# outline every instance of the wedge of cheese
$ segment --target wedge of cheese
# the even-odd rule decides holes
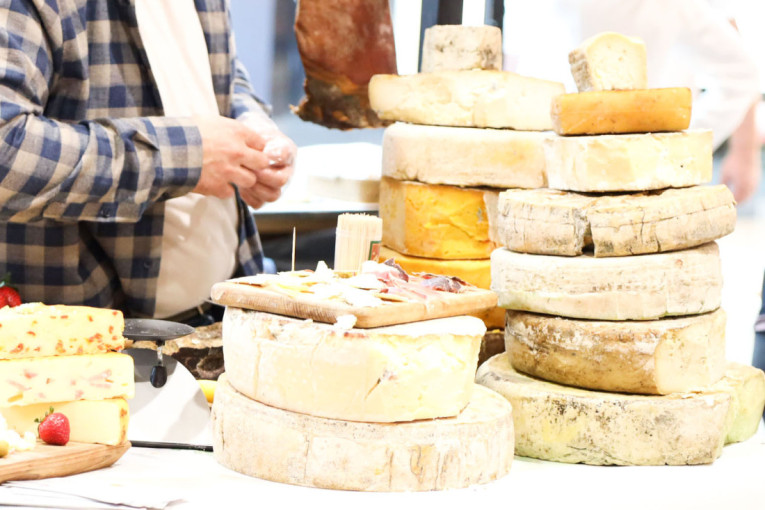
[[[699,247],[682,251],[616,258],[595,258],[589,255],[565,257],[516,253],[503,248],[494,251],[491,257],[492,277],[491,289],[498,293],[498,306],[509,309],[534,312],[573,318],[604,320],[647,320],[670,316],[698,314],[716,310],[721,302],[722,277],[718,247],[714,242]]]
[[[118,353],[13,359],[0,361],[0,407],[19,406],[41,403],[58,402],[76,400],[97,400],[116,397],[132,398],[134,394],[134,379],[133,358],[126,354]]]
[[[315,417],[271,407],[245,397],[228,384],[224,375],[219,382],[212,410],[213,447],[216,460],[226,467],[251,476],[289,484],[333,489],[367,491],[417,491],[450,489],[491,482],[506,475],[512,463],[514,438],[511,406],[504,398],[483,387],[476,387],[468,406],[455,418],[389,424],[348,422]]]
[[[595,257],[625,256],[669,251],[694,247],[725,236],[734,230],[736,221],[735,199],[726,185],[717,185],[663,190],[642,193],[594,196],[548,189],[528,190],[508,190],[499,194],[497,225],[499,242],[511,250],[526,253],[574,256],[593,249]]]
[[[608,90],[559,95],[552,101],[552,117],[554,131],[560,135],[583,135],[630,133],[643,133],[677,131],[688,129],[690,123],[692,99],[691,91],[687,88],[665,88],[661,89],[631,90]]]
[[[725,370],[725,335],[726,315],[721,308],[714,312],[672,319],[614,322],[578,320],[508,310],[505,333],[506,349],[516,370],[547,380],[571,386],[604,391],[664,395],[677,392],[685,392],[713,384],[721,378]]]
[[[38,424],[35,419],[42,419],[51,408],[56,412],[63,413],[68,419],[70,427],[70,441],[111,445],[123,444],[126,440],[129,418],[129,409],[127,401],[121,397],[102,400],[83,400],[64,402],[42,403],[23,406],[0,407],[0,414],[5,420],[9,428],[14,430],[22,435],[26,432],[33,432],[36,436]]]
[[[419,181],[424,183],[463,186],[487,186],[501,188],[538,188],[544,186],[546,182],[544,150],[541,142],[552,135],[544,132],[429,126],[401,123],[396,123],[385,129],[382,146],[382,175],[399,180]]]
[[[77,354],[95,354],[124,348],[125,340],[122,336],[124,321],[121,311],[81,306],[54,305],[50,306],[39,303],[29,303],[14,307],[7,307],[0,309],[0,359],[5,359]]]
[[[223,320],[223,348],[226,372],[232,385],[241,393],[260,402],[282,409],[322,417],[365,422],[392,422],[455,416],[466,406],[471,396],[481,340],[486,330],[482,321],[473,317],[461,316],[372,329],[344,329],[337,326],[254,311],[228,307]]]
[[[672,187],[692,186],[709,182],[712,177],[712,132],[707,130],[690,130],[681,132],[646,134],[632,134],[565,137],[551,137],[544,141],[548,187],[561,190],[587,192],[610,192],[651,190]]]
[[[487,70],[502,70],[502,32],[498,27],[486,25],[480,26],[458,25],[436,25],[426,29],[424,35],[422,54],[421,72],[468,70],[480,69]]]
[[[419,124],[464,127],[509,128],[520,130],[544,131],[552,129],[550,110],[552,98],[566,91],[561,83],[526,77],[503,71],[476,70],[472,71],[443,71],[410,75],[376,75],[371,78],[368,88],[370,104],[381,119]]]
[[[519,373],[512,368],[507,354],[499,354],[480,366],[476,381],[505,396],[512,403],[515,434],[515,451],[517,455],[559,462],[601,465],[681,465],[711,463],[721,454],[727,430],[728,413],[731,405],[731,396],[723,392],[695,393],[677,393],[665,396],[648,396],[590,391],[556,384]]]
[[[382,243],[389,247],[407,255],[440,259],[486,259],[497,246],[495,220],[499,190],[490,190],[418,183],[413,181],[401,181],[385,177],[381,180],[379,214],[383,221]]]
[[[605,32],[594,35],[582,42],[580,46],[572,51],[569,55],[569,61],[575,82],[580,92],[595,90],[645,89],[647,85],[647,61],[645,43],[639,38],[626,36],[613,32]]]
[[[727,393],[732,397],[732,402],[725,442],[730,443],[743,441],[751,437],[756,433],[762,418],[765,407],[765,372],[757,368],[734,362],[728,362],[723,378],[709,388],[709,391],[719,391]]]

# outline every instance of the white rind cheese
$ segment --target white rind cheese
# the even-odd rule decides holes
[[[508,309],[534,312],[573,318],[604,320],[649,320],[669,316],[698,314],[716,310],[721,302],[722,278],[718,246],[714,242],[696,248],[680,251],[627,257],[595,258],[589,255],[565,257],[516,253],[503,248],[495,250],[491,255],[492,288],[498,295],[498,306]]]
[[[757,368],[729,361],[722,379],[710,387],[708,391],[720,391],[730,394],[732,398],[731,410],[729,416],[728,430],[726,436],[725,444],[743,441],[751,437],[755,434],[762,419],[765,402],[765,372]]]
[[[635,321],[613,322],[578,320],[522,312],[508,311],[505,332],[506,349],[515,369],[530,375],[570,386],[605,391],[650,394],[665,394],[688,391],[708,386],[720,380],[725,370],[725,334],[726,314],[721,308],[712,313],[651,321]]]
[[[627,134],[580,136],[571,137],[552,136],[544,141],[548,184],[550,188],[569,191],[594,192],[642,191],[674,187],[685,187],[708,183],[712,177],[712,132],[708,130],[691,130],[679,132],[642,134]]]
[[[477,375],[477,382],[494,390],[506,397],[512,405],[517,455],[552,461],[601,465],[683,465],[712,463],[721,453],[726,435],[731,396],[722,392],[696,393],[678,393],[666,396],[631,395],[591,391],[555,384],[518,373],[510,365],[507,354],[499,354],[480,366]]]
[[[463,186],[486,186],[502,188],[540,188],[546,184],[544,149],[541,143],[551,134],[542,132],[431,126],[426,126],[402,123],[396,123],[385,130],[383,140],[382,172],[384,176],[400,180],[420,181],[424,183]]]
[[[421,72],[428,72],[454,70],[472,70],[476,69],[493,70],[502,70],[502,37],[501,30],[497,27],[487,25],[479,26],[457,25],[437,25],[426,29],[423,42]]]
[[[392,422],[455,416],[467,405],[473,390],[473,380],[482,338],[487,328],[479,318],[463,316],[369,329],[344,329],[331,325],[254,311],[228,307],[223,320],[223,347],[226,371],[232,386],[245,395],[260,402],[286,410],[334,419],[373,422]]]
[[[226,467],[248,475],[282,483],[332,489],[367,491],[418,491],[452,489],[490,482],[507,475],[513,458],[513,427],[511,406],[504,398],[483,387],[476,387],[469,404],[459,416],[454,418],[390,424],[349,422],[320,418],[282,410],[253,401],[237,392],[228,384],[225,375],[219,381],[212,410],[213,447],[216,460]]]
[[[571,66],[571,71],[579,92],[605,90],[616,90],[643,89],[647,88],[647,60],[645,43],[639,38],[626,36],[613,32],[605,32],[594,35],[582,42],[580,46],[569,54],[569,62]]]
[[[694,247],[725,236],[734,230],[736,219],[735,199],[726,185],[716,185],[664,190],[644,193],[596,196],[547,189],[529,190],[507,190],[499,194],[497,228],[500,243],[516,252],[570,256],[581,255],[585,249],[594,248],[595,257],[625,256],[670,251]]]

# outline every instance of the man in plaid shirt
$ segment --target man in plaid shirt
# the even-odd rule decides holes
[[[256,99],[243,68],[236,59],[226,0],[193,0],[208,51],[214,99],[221,116],[166,117],[138,27],[135,0],[0,0],[0,274],[9,273],[24,300],[118,308],[128,316],[155,316],[166,200],[193,192],[222,199],[236,193],[238,236],[235,274],[252,274],[263,270],[259,236],[247,204],[257,207],[276,199],[292,172],[293,144],[273,126]],[[264,131],[253,131],[237,120],[250,116]]]

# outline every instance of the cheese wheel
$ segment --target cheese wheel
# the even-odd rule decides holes
[[[719,391],[727,393],[732,397],[731,410],[729,414],[728,427],[725,442],[730,443],[743,441],[753,436],[757,431],[761,421],[765,407],[765,372],[757,368],[734,362],[728,362],[724,375],[721,379],[710,387],[709,391]]]
[[[481,340],[487,328],[478,318],[463,316],[369,329],[344,329],[331,325],[266,313],[227,307],[223,322],[223,348],[226,372],[232,385],[240,392],[253,399],[282,409],[329,418],[373,422],[392,422],[455,416],[468,404],[473,388],[473,382]]]
[[[575,82],[580,92],[595,90],[646,89],[647,84],[647,61],[645,44],[640,38],[627,36],[613,32],[606,32],[592,35],[569,54],[569,61]]]
[[[716,310],[721,304],[722,279],[718,247],[714,242],[684,251],[615,258],[595,258],[589,255],[574,257],[562,257],[516,253],[503,248],[492,253],[492,288],[498,295],[498,306],[509,309],[557,315],[574,318],[605,320],[647,320],[670,316],[697,314]]]
[[[665,394],[688,391],[715,383],[722,377],[725,370],[725,334],[726,316],[722,308],[711,313],[651,321],[608,322],[570,319],[522,312],[508,311],[505,332],[506,349],[516,370],[547,380],[571,386],[605,391],[650,394]]]
[[[385,129],[382,145],[382,175],[399,180],[407,180],[433,184],[443,184],[461,186],[485,186],[501,188],[540,188],[546,183],[544,150],[541,142],[551,135],[545,132],[429,126],[401,123],[396,123]]]
[[[554,189],[585,192],[610,192],[651,190],[672,187],[692,186],[709,182],[712,177],[712,132],[708,130],[690,130],[681,132],[646,134],[623,134],[567,137],[555,136],[544,141],[548,186]]]
[[[406,255],[439,259],[486,259],[497,246],[495,222],[499,190],[490,190],[452,186],[424,184],[411,181],[401,181],[385,177],[381,180],[379,214],[383,221],[382,243]]]
[[[723,392],[695,393],[678,393],[666,396],[631,395],[591,391],[555,384],[516,372],[511,366],[507,354],[499,354],[479,367],[476,380],[506,397],[512,405],[517,455],[552,461],[601,465],[679,465],[712,463],[721,453],[724,442],[731,396]]]
[[[552,98],[566,91],[561,83],[521,76],[510,72],[486,70],[467,71],[443,71],[410,75],[376,75],[371,78],[368,88],[370,104],[381,119],[419,124],[464,127],[510,128],[520,130],[544,131],[552,129],[550,110]]]
[[[677,131],[688,129],[690,123],[692,98],[690,88],[664,88],[662,89],[593,91],[573,94],[563,94],[553,99],[552,112],[553,130],[560,135],[586,135],[624,133],[643,133]]]
[[[429,72],[451,70],[466,70],[481,69],[502,70],[502,36],[501,31],[498,27],[486,25],[477,26],[461,25],[436,25],[425,29],[422,52],[421,72]]]
[[[468,406],[455,418],[392,424],[348,422],[315,417],[283,410],[254,401],[235,391],[223,375],[219,383],[212,409],[213,449],[216,460],[226,467],[251,476],[288,484],[334,489],[366,491],[418,491],[451,489],[490,482],[507,475],[513,458],[513,427],[511,406],[505,399],[486,388],[476,387]]]
[[[594,196],[548,189],[528,190],[508,190],[500,193],[498,203],[497,231],[500,243],[516,252],[571,256],[580,255],[586,250],[594,249],[594,257],[625,256],[670,251],[694,247],[725,236],[734,230],[736,219],[735,199],[726,185],[718,185],[662,190],[644,193]]]

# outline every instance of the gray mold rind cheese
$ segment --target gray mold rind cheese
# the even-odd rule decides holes
[[[604,391],[649,394],[665,394],[689,391],[708,386],[721,378],[725,370],[725,332],[726,316],[722,308],[710,313],[663,320],[613,322],[578,320],[522,312],[508,311],[505,332],[506,350],[516,370],[550,381],[571,386]]]
[[[705,313],[719,308],[721,300],[722,278],[718,246],[713,242],[695,248],[681,251],[625,257],[597,258],[588,255],[565,257],[516,253],[504,248],[494,250],[491,256],[492,288],[498,295],[498,306],[508,309],[526,311],[574,318],[604,320],[649,320],[663,317]]]
[[[473,70],[477,69],[492,70],[502,70],[502,37],[501,30],[497,27],[486,25],[479,26],[457,25],[436,25],[425,30],[423,44],[421,72],[429,72],[451,70]]]
[[[510,365],[507,354],[499,354],[479,367],[476,381],[507,397],[512,405],[517,455],[552,461],[601,465],[687,465],[712,463],[721,453],[726,435],[731,396],[723,392],[695,393],[679,393],[666,396],[651,396],[596,392],[551,383],[516,372]]]
[[[698,246],[731,233],[735,227],[736,217],[735,200],[726,185],[716,185],[664,190],[644,193],[595,196],[549,189],[527,190],[506,190],[499,195],[497,229],[500,242],[511,250],[524,253],[570,256],[580,255],[588,248],[594,248],[595,257],[625,256],[670,251]]]
[[[388,424],[349,422],[320,418],[282,410],[259,403],[240,394],[229,385],[224,374],[218,385],[212,410],[213,447],[216,460],[226,467],[248,475],[282,483],[332,489],[367,491],[418,491],[452,489],[487,483],[505,476],[509,471],[513,457],[514,436],[511,405],[502,397],[484,387],[476,387],[469,405],[455,418]]]

